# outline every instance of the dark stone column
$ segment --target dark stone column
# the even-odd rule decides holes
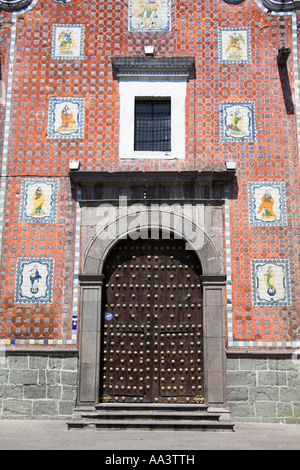
[[[216,275],[212,276],[202,276],[203,296],[203,343],[204,364],[203,364],[205,380],[205,391],[206,401],[208,405],[217,406],[225,406],[226,399],[225,376],[225,308],[224,304],[226,279],[225,275]]]
[[[79,334],[79,385],[77,401],[79,405],[96,405],[99,401],[99,393],[100,347],[101,343],[100,339],[101,333],[101,308],[103,276],[99,275],[88,276],[87,274],[79,276],[81,291]]]

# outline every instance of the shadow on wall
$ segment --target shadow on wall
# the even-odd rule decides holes
[[[279,75],[280,79],[283,96],[287,115],[294,115],[295,112],[290,84],[288,70],[287,65],[287,61],[292,49],[283,47],[279,51],[277,59]]]

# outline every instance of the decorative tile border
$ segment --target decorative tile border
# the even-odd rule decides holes
[[[230,224],[230,218],[229,195],[229,188],[227,184],[224,189],[225,209],[225,218],[224,222],[225,232],[225,262],[227,278],[226,291],[226,298],[227,322],[227,326],[228,344],[231,345],[233,341],[233,319],[232,296],[232,281],[231,258],[231,247]]]
[[[300,147],[300,94],[299,71],[299,63],[298,46],[298,42],[297,38],[299,33],[298,32],[297,12],[292,12],[292,27],[293,49],[294,73],[295,94],[296,112],[297,125],[298,145],[298,150]],[[300,152],[299,154],[299,160],[300,158]]]
[[[23,178],[21,185],[21,193],[20,214],[19,221],[27,223],[33,222],[54,223],[56,222],[57,212],[57,201],[58,183],[57,179],[51,178]]]
[[[63,59],[72,60],[76,59],[79,60],[84,58],[84,25],[61,24],[57,24],[53,26],[52,45],[52,59]]]
[[[261,0],[254,0],[254,1],[259,8],[263,11],[268,14],[280,16],[289,15],[292,13],[289,11],[274,11],[267,8],[262,4]],[[290,3],[294,2],[292,1],[294,0],[290,0]]]
[[[229,347],[250,348],[299,348],[300,346],[300,341],[234,341],[228,344]]]
[[[2,168],[0,182],[0,259],[2,255],[2,237],[3,227],[4,207],[6,188],[6,181],[8,154],[9,146],[10,124],[11,113],[12,97],[12,89],[14,66],[14,60],[16,44],[17,13],[13,13],[11,23],[12,23],[11,30],[11,40],[9,56],[8,73],[7,93],[6,98],[6,110],[4,126],[4,134],[2,158]]]
[[[41,0],[32,0],[32,2],[26,7],[21,10],[20,10],[15,14],[19,15],[19,14],[24,12],[29,11],[35,8],[35,7],[38,3]]]
[[[219,61],[226,64],[235,63],[241,64],[244,63],[250,63],[251,59],[250,34],[250,28],[219,28]]]
[[[81,190],[79,186],[77,186],[76,216],[76,223],[75,244],[74,271],[73,288],[72,327],[72,333],[71,344],[77,344],[78,319],[79,305],[79,280],[80,258],[80,251],[81,229],[81,210],[80,206],[81,194]]]
[[[291,296],[290,273],[289,261],[284,259],[277,260],[273,259],[264,259],[260,260],[254,259],[252,262],[252,284],[253,306],[291,306]]]
[[[15,303],[28,304],[36,305],[37,304],[52,304],[53,286],[54,260],[52,257],[44,258],[28,258],[22,257],[17,260],[15,295]]]
[[[151,0],[147,1],[143,0],[129,0],[129,31],[134,32],[138,31],[147,32],[154,32],[171,31],[171,0]]]
[[[67,97],[63,98],[54,97],[49,100],[48,129],[48,138],[59,139],[79,139],[84,137],[84,98],[71,98]]]
[[[220,114],[221,136],[221,141],[226,142],[233,142],[237,141],[244,142],[251,142],[255,141],[255,109],[254,102],[243,102],[240,101],[236,102],[220,102]]]
[[[250,225],[279,226],[287,226],[286,201],[286,197],[285,182],[265,182],[259,181],[257,182],[248,182],[248,189],[249,211],[249,217]]]

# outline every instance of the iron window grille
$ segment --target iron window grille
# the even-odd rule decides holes
[[[134,151],[171,151],[171,98],[167,97],[159,98],[148,98],[142,97],[135,99],[135,123],[134,146]]]

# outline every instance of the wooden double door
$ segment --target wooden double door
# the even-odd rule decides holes
[[[100,380],[100,395],[103,401],[111,402],[188,403],[203,401],[202,319],[202,308],[201,267],[198,259],[194,252],[186,249],[185,242],[177,239],[135,240],[128,239],[119,242],[109,254],[104,269],[104,285],[102,315],[102,350]]]

